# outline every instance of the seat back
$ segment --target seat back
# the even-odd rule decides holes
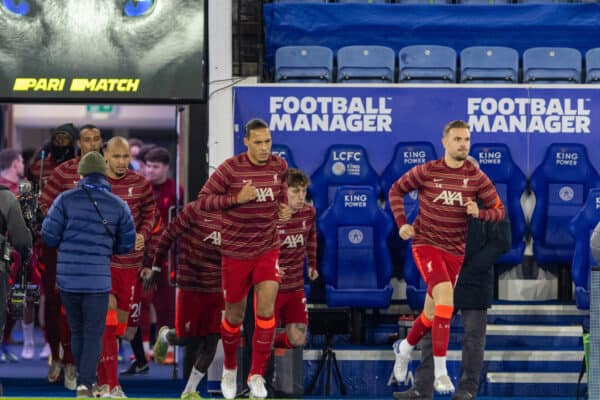
[[[519,60],[519,56],[516,50],[507,47],[491,46],[474,46],[463,49],[460,54],[461,74],[460,81],[468,83],[518,83]]]
[[[575,243],[569,231],[569,225],[571,220],[583,205],[589,189],[600,186],[600,177],[590,161],[585,146],[578,143],[556,143],[549,146],[542,164],[536,168],[531,177],[531,188],[535,195],[535,206],[530,225],[531,233],[534,240],[534,258],[538,264],[571,263]]]
[[[273,144],[271,149],[271,153],[280,157],[284,159],[287,163],[289,168],[297,168],[297,165],[294,160],[293,155],[290,148],[286,145],[278,144]]]
[[[284,46],[276,50],[275,57],[275,81],[285,83],[302,82],[327,83],[332,81],[333,61],[333,54],[332,50],[326,47],[318,46]]]
[[[554,47],[538,47],[527,49],[523,54],[523,83],[577,83],[581,81],[582,61],[581,53],[576,49],[572,48]]]
[[[395,53],[391,48],[383,46],[347,46],[339,49],[337,53],[337,82],[358,83],[393,83],[395,71]]]
[[[384,4],[389,3],[392,1],[386,0],[337,0],[337,3],[345,3],[364,4]]]
[[[511,264],[520,264],[523,258],[525,247],[526,222],[521,203],[521,198],[527,186],[527,181],[523,172],[513,161],[509,147],[502,143],[479,143],[471,147],[471,154],[479,163],[481,169],[493,182],[500,197],[506,208],[511,224],[512,246],[510,251],[499,258],[498,263]]]
[[[392,229],[392,219],[379,207],[377,194],[373,187],[365,186],[342,186],[337,189],[332,203],[318,219],[319,230],[324,240],[323,256],[321,263],[321,271],[326,285],[330,286],[335,291],[357,291],[355,299],[361,298],[360,292],[389,290],[392,268],[390,257],[386,244],[386,240]],[[361,304],[345,304],[369,307],[368,300],[361,299]]]
[[[327,150],[323,164],[315,171],[311,178],[310,194],[318,214],[323,212],[328,205],[333,200],[337,187],[347,185],[365,185],[372,186],[375,192],[378,196],[380,192],[377,174],[369,162],[366,151],[362,146],[356,145],[332,145]]]
[[[436,83],[445,82],[447,83],[456,82],[456,66],[457,62],[456,53],[452,48],[444,46],[432,45],[416,45],[402,48],[399,53],[399,81],[410,83]]]
[[[595,48],[587,51],[585,56],[586,74],[586,83],[600,83],[600,48]]]
[[[393,183],[413,167],[438,158],[434,145],[430,142],[401,142],[396,145],[392,159],[381,175],[380,183],[386,202],[387,208],[389,208],[389,202],[388,193]],[[404,197],[405,215],[411,214],[412,209],[416,207],[417,203],[417,191],[408,194]]]
[[[591,234],[596,226],[600,221],[600,189],[596,188],[589,191],[586,201],[583,206],[571,221],[570,226],[570,231],[575,241],[575,247],[571,267],[571,276],[576,288],[575,298],[577,307],[584,310],[589,309],[590,276],[592,266],[598,265],[591,253],[590,242]]]

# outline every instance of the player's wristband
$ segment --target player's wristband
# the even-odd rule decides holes
[[[152,266],[151,270],[154,272],[161,272],[162,270],[162,268],[158,266]]]

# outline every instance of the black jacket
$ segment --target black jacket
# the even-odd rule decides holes
[[[454,292],[454,309],[484,309],[490,307],[493,299],[493,265],[500,256],[511,249],[511,230],[508,215],[504,220],[499,222],[488,222],[475,218],[469,218],[464,262],[461,269]]]
[[[25,223],[18,200],[15,197],[6,187],[0,185],[0,235],[7,236],[10,243],[20,254],[23,258],[28,255],[32,245],[32,237],[30,232]]]

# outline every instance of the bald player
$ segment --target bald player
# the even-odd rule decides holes
[[[104,156],[108,166],[107,173],[112,192],[127,203],[133,216],[136,229],[136,242],[134,250],[130,253],[111,257],[111,268],[112,288],[109,297],[109,304],[103,338],[101,356],[97,372],[100,395],[118,398],[125,396],[118,379],[118,358],[117,337],[122,337],[130,341],[135,334],[138,325],[140,313],[140,294],[141,286],[139,277],[142,272],[142,265],[145,243],[149,241],[154,223],[156,206],[153,195],[151,183],[141,175],[129,169],[131,157],[128,141],[122,137],[116,136],[108,141],[104,152]]]

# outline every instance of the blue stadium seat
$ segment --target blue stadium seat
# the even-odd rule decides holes
[[[275,3],[326,3],[329,1],[327,0],[274,0]]]
[[[319,46],[285,46],[277,49],[275,56],[275,81],[285,83],[294,83],[298,82],[313,83],[327,83],[332,81],[333,61],[333,53],[330,48]]]
[[[570,223],[570,231],[575,240],[575,248],[572,262],[571,275],[576,288],[575,297],[577,308],[584,310],[589,310],[589,305],[590,275],[592,266],[597,265],[596,260],[592,257],[590,249],[590,238],[593,230],[600,220],[600,189],[591,189],[588,194],[587,199],[583,206]]]
[[[337,3],[345,3],[364,4],[384,4],[389,3],[392,1],[384,0],[337,0]]]
[[[512,245],[511,250],[500,257],[497,263],[514,265],[522,263],[525,247],[526,222],[521,203],[521,197],[527,186],[527,181],[523,172],[513,161],[509,147],[502,143],[479,143],[471,147],[471,154],[479,162],[481,170],[487,174],[494,184],[499,195],[506,208],[511,224]]]
[[[386,210],[391,214],[388,193],[392,185],[397,179],[414,166],[436,159],[437,155],[433,144],[429,142],[401,142],[396,145],[392,159],[382,174],[380,182],[382,190],[386,203]],[[401,266],[404,265],[405,251],[407,242],[402,240],[398,234],[398,227],[394,224],[394,229],[388,240],[388,246],[389,246],[395,271],[399,271]],[[408,194],[404,198],[404,203],[406,215],[409,216],[414,215],[413,210],[417,208],[417,192]]]
[[[460,54],[461,76],[460,81],[467,83],[518,83],[519,60],[519,56],[516,50],[507,47],[489,46],[474,46],[463,49]]]
[[[585,56],[586,72],[586,83],[600,83],[600,48],[595,48],[587,51]]]
[[[314,173],[311,178],[311,186],[309,190],[318,214],[324,211],[333,200],[337,187],[345,185],[367,185],[373,187],[377,196],[381,192],[377,174],[369,162],[366,151],[362,146],[356,145],[332,145],[327,150],[324,162]]]
[[[523,54],[523,83],[577,83],[581,82],[582,61],[581,53],[577,50],[572,48],[552,47],[538,47],[527,49]]]
[[[549,146],[542,164],[536,168],[531,177],[531,188],[535,195],[535,206],[530,224],[533,241],[534,258],[538,265],[551,264],[571,264],[575,243],[569,231],[569,225],[571,220],[584,204],[586,195],[591,188],[600,187],[600,177],[589,160],[585,146],[578,143],[556,143]]]
[[[385,308],[389,306],[393,290],[390,281],[392,273],[392,264],[385,240],[392,230],[392,219],[378,206],[378,193],[370,186],[342,186],[337,189],[333,202],[318,220],[319,229],[324,240],[323,256],[321,263],[321,271],[325,284],[327,306],[334,307]]]
[[[396,0],[397,5],[398,4],[449,4],[453,2],[450,0]]]
[[[460,5],[461,4],[470,5],[492,5],[507,4],[511,4],[513,0],[459,0]]]
[[[278,144],[273,144],[271,149],[271,153],[280,157],[281,157],[286,160],[287,163],[289,168],[298,168],[297,165],[294,160],[293,155],[290,148],[286,145]]]
[[[337,53],[337,82],[354,83],[393,83],[395,71],[395,52],[390,48],[383,46],[347,46],[339,49]]]
[[[412,83],[449,83],[456,82],[456,63],[457,65],[456,52],[452,48],[444,46],[430,45],[416,45],[402,48],[399,53],[399,82]]]

